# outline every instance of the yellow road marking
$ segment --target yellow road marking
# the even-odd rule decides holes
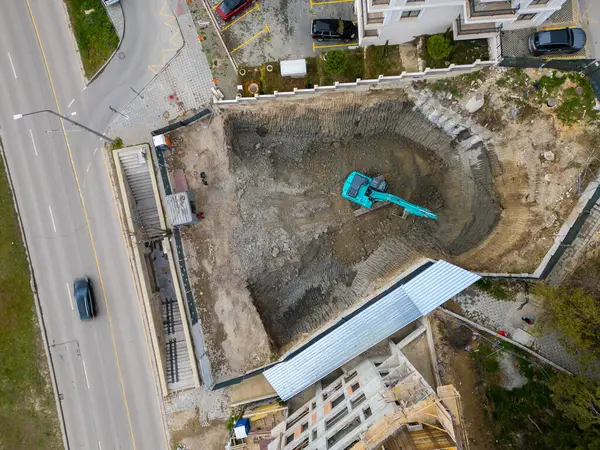
[[[255,3],[255,6],[244,14],[236,19],[232,22],[228,24],[228,25],[221,29],[221,31],[224,31],[229,28],[242,19],[252,12],[257,9],[260,11],[260,8],[258,3]]]
[[[263,29],[253,36],[231,51],[232,54],[239,50],[241,48],[248,44],[250,42],[266,32],[270,33],[270,30],[267,23]]]
[[[119,358],[114,335],[114,331],[103,280],[100,269],[96,250],[85,204],[84,199],[75,166],[71,149],[68,140],[67,133],[65,128],[64,121],[60,119],[62,129],[78,192],[83,211],[87,229],[100,282],[101,289],[107,313],[113,349],[115,355],[122,393],[124,400],[130,435],[132,440],[133,448],[136,448],[130,413],[125,390]],[[58,114],[60,114],[60,108],[56,92],[40,36],[30,5],[29,0],[25,0],[26,2],[40,48],[53,95]]]
[[[568,54],[566,55],[561,55],[547,56],[542,58],[546,60],[548,61],[556,59],[585,59],[586,55],[585,54],[581,55]]]
[[[220,2],[218,3],[212,7],[212,9],[213,11],[217,9],[222,2]]]
[[[149,341],[146,330],[145,322],[140,299],[141,297],[137,284],[135,281],[134,270],[132,263],[132,258],[123,227],[124,222],[119,210],[114,189],[112,189],[113,186],[104,150],[102,151],[102,155],[108,180],[111,188],[111,192],[117,216],[119,220],[121,233],[126,251],[128,256],[128,260],[133,283],[135,289],[138,302],[138,308],[142,322],[148,357],[152,374],[152,378],[155,389],[159,411],[161,411],[161,406],[160,389],[156,381],[154,368],[151,353]],[[163,430],[163,434],[165,441],[165,448],[169,449],[169,443],[165,426],[161,412],[161,422]]]
[[[552,30],[561,30],[567,28],[576,28],[578,27],[572,26],[559,26],[561,27],[547,26],[548,27],[541,26],[540,28],[545,31]]]
[[[322,5],[340,3],[352,3],[355,1],[353,0],[334,0],[314,2],[312,0],[310,1],[311,5],[311,10],[313,5]]]
[[[313,48],[313,52],[316,52],[316,49],[328,48],[343,47],[349,47],[356,46],[359,44],[355,42],[351,42],[342,44],[321,45],[316,45],[313,40],[312,46]]]
[[[175,23],[176,25],[176,17],[170,14],[165,14],[163,11],[167,3],[167,0],[164,0],[163,6],[159,12],[160,16],[167,17],[167,20],[163,24],[175,31],[169,40],[170,45],[174,45],[172,40],[176,38],[180,35],[180,30],[178,26],[172,24]],[[179,49],[175,47],[171,47],[173,48],[162,49],[161,54],[162,62],[159,64],[149,65],[148,68],[156,75],[165,65],[168,60],[164,57],[168,53],[176,53]]]

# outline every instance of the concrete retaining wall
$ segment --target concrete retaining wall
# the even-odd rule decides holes
[[[302,89],[294,88],[294,90],[289,92],[280,92],[276,91],[272,94],[257,94],[253,97],[242,97],[239,93],[236,99],[226,100],[217,100],[213,103],[220,106],[234,105],[262,100],[270,100],[280,98],[319,94],[347,89],[368,90],[375,86],[391,87],[395,84],[408,82],[417,80],[442,78],[448,76],[454,76],[488,67],[496,66],[497,61],[483,61],[477,60],[473,64],[461,65],[451,65],[447,68],[437,69],[426,68],[423,72],[403,72],[399,75],[395,76],[385,76],[381,75],[376,79],[366,80],[358,79],[354,82],[349,82],[345,83],[335,82],[334,85],[322,86],[315,85],[313,88]]]

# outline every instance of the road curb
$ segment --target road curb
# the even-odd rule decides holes
[[[86,78],[80,53],[75,36],[73,30],[66,2],[63,1],[62,4],[66,19],[67,25],[71,39],[71,40],[76,57],[80,74],[82,78],[85,87],[89,83],[87,78]]]
[[[60,399],[60,394],[58,388],[54,366],[50,352],[50,348],[47,333],[37,289],[37,284],[35,279],[35,275],[31,261],[31,257],[16,196],[14,187],[3,145],[0,137],[0,153],[2,161],[4,165],[11,194],[24,247],[30,274],[30,283],[34,300],[35,308],[42,337],[44,350],[47,358],[49,372],[50,372],[56,407],[64,448],[68,450],[70,449],[66,428],[64,413]]]
[[[104,64],[86,83],[86,88],[90,84],[97,79],[97,78],[103,71],[112,60],[117,53],[120,49],[123,40],[125,35],[126,23],[124,11],[121,3],[119,1],[118,5],[121,9],[121,13],[123,17],[123,30],[122,34],[119,38],[119,43],[114,51],[108,59]],[[107,13],[112,22],[110,15],[107,10]],[[106,10],[106,8],[108,7],[104,6]],[[113,25],[114,27],[114,22]],[[116,31],[116,26],[115,29]]]

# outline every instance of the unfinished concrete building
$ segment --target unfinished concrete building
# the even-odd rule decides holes
[[[320,380],[316,386],[316,395],[272,431],[273,440],[267,450],[378,450],[386,439],[399,443],[401,449],[436,449],[461,448],[460,423],[460,398],[458,393],[451,385],[439,387],[436,393],[400,350],[399,346],[389,341],[390,354],[386,357],[375,357],[364,359],[354,366],[348,367],[344,374],[325,387]]]

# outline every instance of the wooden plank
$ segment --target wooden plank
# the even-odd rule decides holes
[[[373,211],[390,205],[392,203],[388,202],[378,202],[371,208],[366,208],[362,207],[354,211],[355,218],[356,217],[358,217]]]

